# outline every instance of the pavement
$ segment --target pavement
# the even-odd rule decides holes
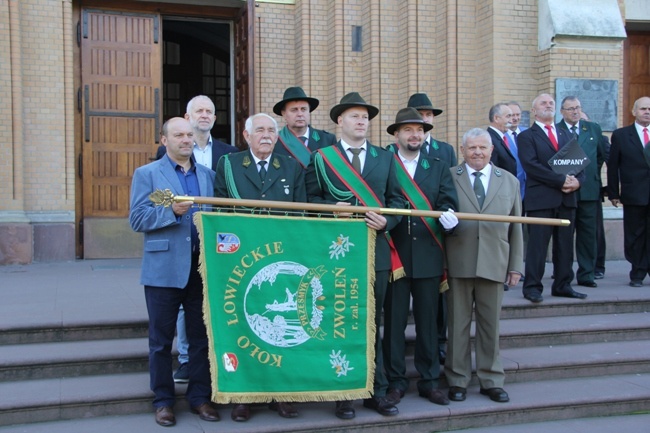
[[[19,328],[49,325],[56,327],[89,324],[147,320],[143,289],[139,282],[141,259],[112,259],[108,260],[82,260],[71,262],[41,263],[0,267],[0,292],[3,301],[0,305],[0,331]],[[644,413],[635,415],[567,420],[463,430],[468,433],[504,433],[521,432],[532,433],[552,431],[559,433],[610,433],[614,431],[650,432],[650,414]],[[161,427],[155,425],[153,413],[0,427],[0,433],[71,432],[111,432],[120,431],[144,433],[161,431]],[[280,418],[261,407],[249,423],[233,423],[228,419],[216,424],[199,422],[195,415],[183,412],[177,414],[179,424],[186,427],[175,431],[220,431],[257,432],[274,430]],[[647,298],[650,284],[647,280],[643,288],[629,288],[628,283],[629,264],[624,261],[608,261],[605,279],[596,281],[600,287],[594,289],[574,286],[576,290],[589,293],[590,299],[611,299],[612,293],[636,293],[639,298]],[[529,305],[521,295],[521,284],[505,293],[504,305]],[[322,412],[321,416],[331,418],[331,411],[306,404],[301,406],[301,419],[311,413]],[[561,298],[550,297],[550,268],[548,264],[545,281],[545,303],[564,302]],[[368,410],[357,410],[357,416],[372,415]],[[228,418],[229,411],[222,410],[222,418]],[[413,400],[423,400],[413,396]]]

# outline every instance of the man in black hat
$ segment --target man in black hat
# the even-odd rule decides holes
[[[448,163],[450,167],[456,166],[457,162],[456,155],[453,146],[445,142],[434,139],[429,132],[426,135],[422,148],[423,152],[432,157],[437,158]],[[443,110],[433,107],[432,103],[426,93],[415,93],[409,98],[407,106],[417,109],[425,122],[432,125],[434,117],[442,114]]]
[[[307,96],[301,87],[290,87],[285,90],[282,100],[273,106],[273,112],[283,117],[286,126],[280,130],[275,148],[276,153],[290,156],[298,161],[303,168],[307,167],[312,152],[320,148],[336,144],[336,137],[328,132],[315,129],[310,126],[310,113],[318,107],[319,100]]]
[[[434,139],[428,131],[422,146],[422,152],[433,158],[437,158],[446,163],[451,167],[456,166],[457,160],[454,148],[448,143]],[[408,100],[407,107],[411,107],[418,110],[424,121],[433,126],[433,118],[441,114],[444,110],[433,107],[431,100],[425,93],[414,93]],[[445,294],[439,294],[438,310],[439,360],[440,364],[444,364],[446,359],[447,327],[447,303]]]
[[[357,93],[353,92],[344,96],[339,103],[330,110],[330,118],[341,127],[341,138],[335,145],[320,149],[312,154],[305,178],[308,201],[316,203],[336,204],[341,206],[352,205],[376,206],[402,209],[405,205],[396,176],[392,153],[369,143],[366,138],[369,123],[379,112],[378,108],[369,104]],[[376,312],[375,321],[377,331],[376,335],[375,372],[373,397],[364,401],[364,406],[375,410],[385,416],[398,415],[398,410],[394,403],[385,397],[388,385],[383,366],[382,349],[379,333],[381,322],[381,315],[391,269],[391,254],[386,232],[394,228],[402,217],[395,215],[384,215],[368,211],[365,215],[365,221],[369,227],[377,231],[375,247],[375,281],[374,288]],[[343,401],[336,404],[336,416],[342,419],[350,419],[355,417],[355,412],[351,401]],[[360,185],[354,190],[349,187],[351,179]],[[342,211],[338,216],[350,216]]]
[[[441,282],[444,272],[444,233],[452,231],[459,221],[452,211],[458,208],[457,194],[447,164],[439,159],[430,158],[421,152],[424,135],[433,127],[424,121],[415,108],[404,108],[398,112],[395,122],[386,129],[389,134],[393,134],[398,148],[394,160],[398,181],[407,200],[410,208],[424,210],[440,210],[445,212],[439,219],[416,217],[403,217],[400,223],[390,232],[406,275],[389,284],[386,298],[384,318],[384,360],[389,386],[387,395],[393,402],[399,402],[409,386],[410,381],[406,373],[405,354],[405,335],[412,295],[413,301],[413,313],[416,329],[415,357],[414,364],[421,377],[417,384],[419,395],[436,404],[447,405],[449,401],[444,393],[438,389],[440,370],[437,341],[438,336],[436,319]]]

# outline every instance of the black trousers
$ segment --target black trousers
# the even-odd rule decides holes
[[[525,266],[525,278],[523,288],[523,294],[542,293],[543,289],[542,279],[544,275],[545,264],[549,242],[553,238],[553,252],[552,257],[554,278],[552,286],[552,293],[561,292],[570,288],[574,277],[573,268],[573,236],[575,216],[575,208],[569,208],[562,205],[555,209],[545,209],[526,212],[528,217],[557,218],[569,220],[571,224],[566,227],[528,224],[528,241]]]

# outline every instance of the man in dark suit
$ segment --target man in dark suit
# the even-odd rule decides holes
[[[600,171],[605,159],[605,150],[603,145],[601,128],[597,124],[580,119],[582,105],[576,96],[566,96],[561,103],[561,113],[564,119],[555,126],[574,137],[590,161],[584,171],[585,177],[577,193],[578,198],[575,221],[575,246],[578,264],[577,277],[578,285],[589,287],[597,287],[595,280],[595,271],[597,251],[597,215],[599,210],[600,194],[602,186]]]
[[[517,165],[518,161],[517,150],[510,142],[507,132],[511,124],[512,110],[504,103],[497,103],[489,109],[489,120],[490,124],[487,129],[490,135],[493,146],[491,162],[496,166],[506,170],[517,177]]]
[[[577,200],[576,192],[584,178],[582,171],[578,176],[560,174],[553,171],[547,162],[572,138],[566,131],[556,128],[554,123],[555,109],[555,102],[549,94],[542,94],[534,99],[531,112],[534,116],[536,122],[530,128],[520,134],[518,140],[520,160],[526,173],[526,192],[524,201],[527,217],[557,218],[569,220],[571,224],[567,227],[561,227],[542,225],[528,225],[528,242],[527,246],[523,292],[524,297],[534,303],[542,302],[543,278],[548,247],[551,237],[553,238],[553,267],[554,278],[551,294],[555,296],[584,299],[587,295],[574,291],[571,285],[574,275],[572,268],[573,262],[573,230]]]
[[[470,330],[473,313],[476,320],[476,372],[480,386],[480,393],[497,402],[504,403],[509,401],[509,396],[503,388],[505,376],[500,358],[499,345],[499,322],[505,282],[509,287],[518,284],[523,268],[523,238],[521,224],[472,221],[464,220],[446,239],[449,280],[449,351],[444,373],[450,386],[448,397],[456,402],[466,400],[466,390],[472,377]],[[521,216],[521,200],[519,196],[519,184],[516,178],[509,173],[489,163],[493,146],[489,134],[480,128],[474,128],[465,133],[462,139],[461,151],[465,162],[450,170],[457,191],[460,212],[469,213]]]
[[[650,97],[642,97],[635,101],[632,112],[635,117],[635,124],[615,130],[612,136],[612,142],[608,164],[608,185],[609,199],[616,208],[620,204],[624,204],[623,222],[624,226],[624,251],[626,259],[631,263],[630,280],[630,287],[641,287],[645,277],[650,271],[650,143]]]
[[[431,158],[438,159],[445,163],[450,167],[457,165],[457,158],[455,152],[454,147],[447,143],[436,139],[427,130],[422,147],[421,152]],[[414,93],[408,100],[407,107],[417,109],[425,122],[433,126],[434,117],[441,115],[444,110],[434,107],[428,95],[424,93]],[[439,297],[437,318],[439,354],[439,360],[440,364],[444,364],[446,357],[447,329],[447,297],[445,293],[441,293]]]
[[[330,110],[330,118],[341,127],[341,139],[335,145],[320,149],[313,153],[305,177],[308,201],[316,203],[338,204],[342,209],[338,216],[345,216],[344,205],[362,205],[403,209],[405,205],[396,176],[392,153],[373,145],[366,140],[369,121],[378,114],[379,108],[366,103],[358,93],[354,92],[344,96],[339,103]],[[370,211],[365,214],[365,221],[368,227],[377,231],[375,247],[375,309],[376,341],[374,390],[372,398],[364,400],[364,406],[375,410],[385,416],[398,415],[398,410],[392,401],[386,398],[388,383],[384,372],[380,334],[381,317],[391,268],[391,254],[386,232],[394,228],[402,218],[398,215],[383,215]],[[343,419],[355,418],[355,412],[351,401],[341,401],[336,404],[336,416]],[[354,180],[359,186],[355,189],[348,188],[349,180]]]
[[[405,352],[406,343],[405,336],[412,296],[413,300],[413,315],[416,327],[415,366],[421,377],[417,385],[419,395],[436,404],[447,405],[449,401],[443,392],[438,389],[440,366],[436,341],[438,336],[436,323],[438,307],[439,288],[444,271],[444,243],[443,232],[451,232],[458,222],[452,210],[457,209],[457,196],[447,165],[438,159],[428,158],[420,151],[425,132],[431,129],[432,125],[425,123],[415,108],[404,108],[398,112],[395,123],[386,128],[389,134],[394,134],[397,147],[394,164],[403,193],[409,202],[409,208],[425,210],[442,210],[444,214],[438,221],[432,218],[406,217],[390,232],[406,275],[389,284],[385,303],[383,347],[387,378],[389,383],[387,396],[397,403],[408,389],[410,381],[406,373]]]
[[[193,152],[197,163],[206,166],[214,171],[221,156],[225,154],[237,152],[237,148],[221,141],[214,139],[210,133],[216,119],[214,104],[209,97],[202,95],[193,97],[188,103],[185,117],[190,123],[194,131],[194,141]],[[157,151],[156,159],[160,159],[165,153],[164,146],[160,146]]]
[[[144,233],[144,253],[142,263],[141,282],[144,286],[149,320],[149,354],[150,386],[155,395],[153,404],[156,409],[155,421],[162,426],[171,426],[176,422],[173,410],[175,399],[171,350],[177,316],[181,304],[186,312],[185,320],[189,347],[189,383],[185,394],[191,409],[205,421],[219,421],[219,416],[211,401],[211,386],[208,356],[208,340],[203,318],[203,289],[202,280],[198,271],[199,238],[191,216],[199,208],[192,206],[192,202],[174,203],[168,207],[154,205],[148,196],[156,190],[170,189],[175,195],[195,196],[209,195],[213,192],[214,172],[204,166],[195,163],[192,157],[193,131],[189,122],[182,118],[172,118],[163,124],[161,142],[168,152],[161,159],[136,169],[132,181],[129,221],[133,230]]]
[[[285,90],[282,100],[275,104],[272,112],[283,117],[286,125],[278,134],[278,141],[275,147],[276,153],[290,156],[298,161],[302,167],[306,168],[309,163],[311,152],[323,147],[329,146],[336,143],[336,137],[331,133],[313,128],[310,124],[310,114],[319,106],[319,100],[307,96],[301,87],[290,87]]]
[[[305,202],[306,198],[304,182],[304,171],[294,159],[275,153],[274,149],[276,144],[278,127],[275,119],[264,113],[259,113],[248,118],[245,124],[244,137],[249,146],[249,150],[227,155],[220,159],[217,168],[214,193],[215,197],[296,202]],[[297,411],[290,402],[273,402],[270,407],[278,412],[280,416],[287,418],[299,416]],[[239,422],[247,421],[250,417],[250,406],[246,404],[235,404],[230,415],[232,419]]]

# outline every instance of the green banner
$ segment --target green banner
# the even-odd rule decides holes
[[[374,373],[374,297],[373,292],[375,231],[367,228],[363,219],[308,218],[298,217],[199,212],[194,218],[201,237],[201,272],[204,283],[204,315],[209,339],[213,400],[218,403],[245,403],[278,401],[327,401],[370,397]]]

